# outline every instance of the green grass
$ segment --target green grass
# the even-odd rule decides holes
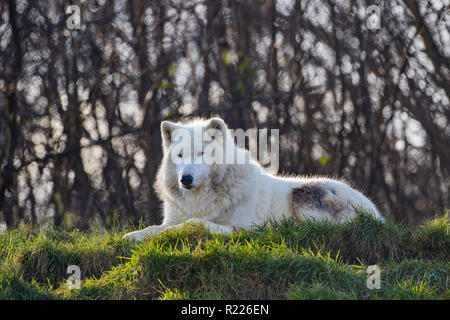
[[[287,220],[246,231],[240,231],[228,236],[210,234],[200,225],[191,224],[180,230],[167,232],[142,243],[132,243],[121,238],[128,230],[104,230],[97,228],[88,232],[68,231],[52,227],[35,229],[24,226],[0,235],[0,299],[450,299],[449,279],[450,269],[450,243],[448,214],[426,222],[419,228],[377,221],[362,213],[353,221],[342,224],[320,222]],[[374,264],[381,268],[381,289],[367,289],[367,267]],[[66,283],[69,276],[66,272],[68,265],[78,265],[81,270],[81,288],[70,290]]]

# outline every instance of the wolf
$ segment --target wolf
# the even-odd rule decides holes
[[[352,219],[356,216],[358,209],[362,209],[381,221],[385,220],[372,201],[342,181],[323,177],[282,176],[269,173],[252,157],[248,150],[237,146],[225,122],[221,118],[196,119],[185,122],[162,121],[161,126],[163,157],[154,184],[155,191],[163,204],[163,221],[161,225],[156,225],[126,234],[124,238],[137,241],[159,234],[163,231],[181,228],[187,223],[199,223],[212,233],[229,234],[238,229],[245,229],[264,224],[269,220],[276,221],[292,217],[299,220],[313,219],[318,221],[327,220],[339,223]]]

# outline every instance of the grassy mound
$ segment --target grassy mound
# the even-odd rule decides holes
[[[0,235],[0,299],[450,299],[449,278],[450,237],[448,233],[450,226],[447,215],[428,221],[418,229],[391,223],[380,223],[366,214],[361,214],[353,221],[342,224],[320,222],[287,220],[279,223],[269,223],[265,226],[237,232],[230,236],[212,235],[200,225],[191,224],[180,230],[167,232],[142,243],[132,243],[122,239],[122,235],[131,230],[94,230],[84,233],[76,231],[70,232],[51,227],[36,230],[24,227]],[[380,268],[381,288],[369,290],[367,286],[367,266],[375,264]],[[81,272],[81,289],[70,289],[67,284],[68,265],[79,265]]]

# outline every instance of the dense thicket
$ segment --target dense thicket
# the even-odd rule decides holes
[[[10,0],[0,2],[0,206],[3,221],[11,228],[21,221],[36,223],[46,216],[58,225],[87,227],[94,218],[108,226],[115,222],[138,221],[141,217],[148,223],[159,223],[159,203],[151,187],[161,155],[159,123],[164,119],[178,119],[184,116],[221,116],[234,128],[280,128],[280,172],[300,174],[329,174],[349,181],[373,199],[386,215],[396,221],[419,222],[425,217],[443,213],[449,201],[450,145],[450,10],[445,1],[406,0],[372,1],[329,0],[303,1],[290,0],[250,1],[227,0],[213,1],[151,0],[78,1]],[[78,5],[81,13],[80,29],[71,28],[74,11],[65,11],[70,4]],[[380,11],[379,29],[367,10],[375,3]]]

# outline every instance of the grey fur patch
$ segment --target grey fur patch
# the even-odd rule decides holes
[[[324,218],[334,220],[340,220],[354,215],[354,211],[341,199],[337,197],[335,191],[320,183],[308,183],[292,190],[292,204],[294,212],[294,216],[301,221],[303,217],[302,211],[307,210],[316,210],[322,213]]]
[[[318,186],[310,184],[302,186],[298,188],[293,189],[293,198],[294,202],[299,203],[305,204],[312,207],[322,209],[324,205],[323,200],[325,193],[324,189]]]

